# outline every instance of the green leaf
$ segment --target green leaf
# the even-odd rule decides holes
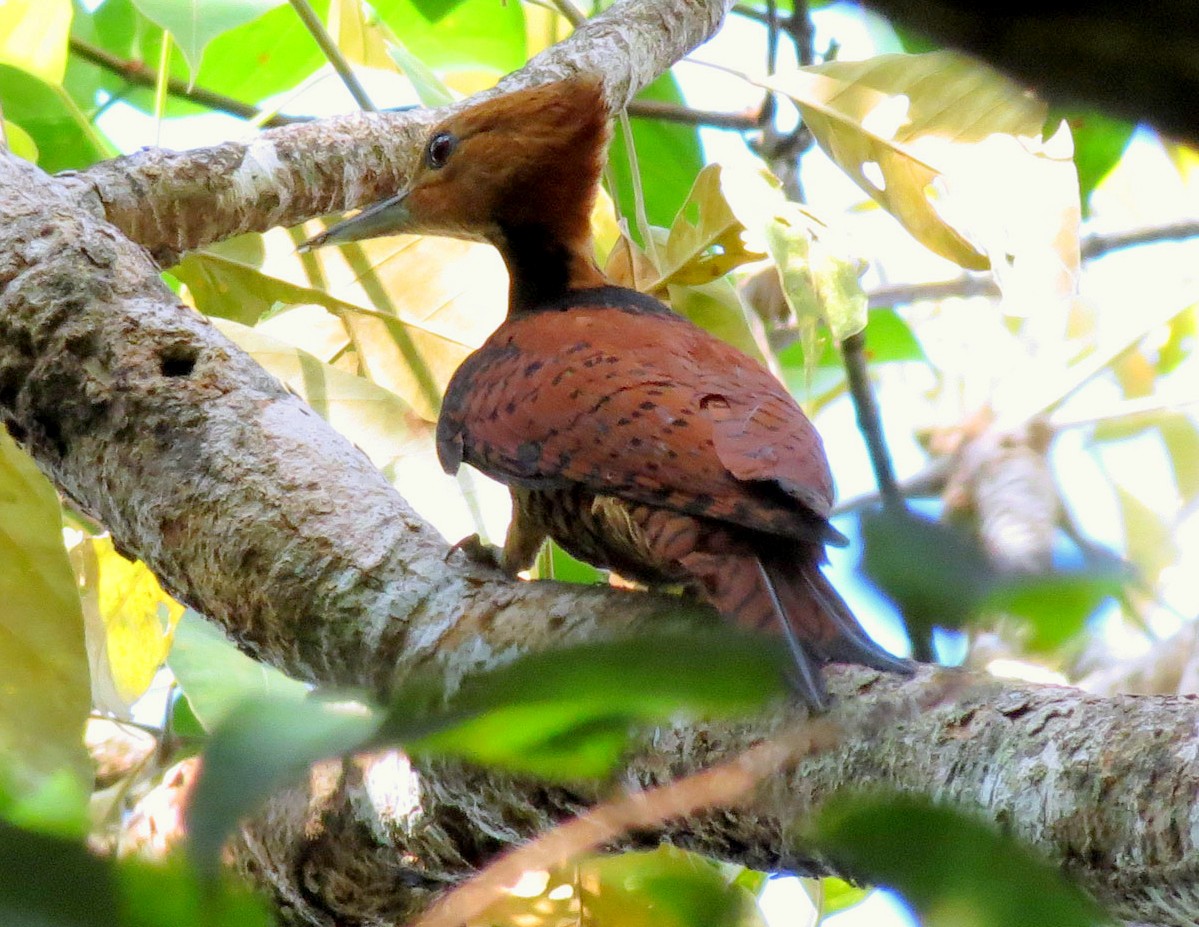
[[[1026,644],[1032,651],[1050,652],[1083,630],[1086,621],[1105,599],[1118,595],[1129,578],[1123,569],[1094,567],[1083,570],[1024,576],[1000,577],[984,601],[984,607],[1019,617],[1024,620],[1032,632]]]
[[[277,923],[268,913],[261,899],[247,891],[244,886],[199,880],[190,868],[175,861],[167,865],[146,864],[138,860],[126,860],[118,865],[116,875],[119,888],[122,927],[272,927]]]
[[[0,640],[0,759],[0,779],[16,796],[35,791],[61,770],[67,770],[82,789],[92,781],[91,764],[83,745],[83,729],[91,704],[82,612],[73,572],[63,544],[61,511],[55,491],[33,462],[0,427]]]
[[[183,616],[176,628],[174,645],[168,658],[168,665],[186,696],[192,710],[206,730],[211,731],[240,704],[252,697],[304,700],[310,687],[287,676],[280,671],[257,661],[239,651],[216,626],[189,610]]]
[[[243,889],[231,890],[222,885],[200,885],[192,873],[181,865],[157,866],[134,860],[113,861],[94,854],[79,840],[70,840],[20,828],[0,820],[0,917],[5,927],[212,927],[267,927],[272,923],[259,901]]]
[[[775,641],[722,628],[687,633],[640,635],[635,639],[587,644],[528,656],[496,670],[468,677],[442,708],[434,712],[413,711],[413,704],[427,706],[428,682],[401,691],[394,700],[381,734],[381,741],[402,740],[412,752],[452,756],[559,780],[606,775],[618,762],[626,746],[631,725],[661,722],[683,711],[704,716],[726,716],[751,711],[781,692],[785,655]]]
[[[933,805],[921,798],[899,795],[832,799],[820,814],[811,831],[816,848],[862,878],[895,889],[916,909],[926,927],[1026,927],[1045,924],[1055,927],[1089,927],[1110,922],[1080,890],[1064,880],[1059,871],[1010,838],[998,834],[993,827],[955,811]]]
[[[1138,568],[1144,581],[1151,587],[1155,585],[1163,569],[1176,561],[1179,555],[1179,549],[1172,531],[1166,520],[1139,499],[1125,487],[1117,484],[1115,488],[1123,522],[1127,557]]]
[[[401,42],[389,43],[388,52],[395,64],[400,68],[411,83],[424,107],[434,108],[448,105],[454,101],[453,95],[432,69],[414,55]]]
[[[67,44],[72,14],[71,0],[6,0],[0,7],[0,62],[28,72],[50,85],[61,85],[66,70]]]
[[[133,0],[134,4],[143,15],[171,35],[188,63],[193,81],[196,76],[206,47],[216,37],[251,21],[284,2],[284,0]]]
[[[1096,111],[1060,111],[1055,109],[1050,112],[1050,121],[1054,123],[1064,118],[1071,128],[1075,147],[1074,160],[1078,171],[1081,202],[1083,206],[1083,215],[1087,216],[1090,196],[1094,189],[1110,172],[1121,159],[1135,131],[1135,125]]]
[[[786,200],[778,180],[766,170],[742,170],[722,171],[721,184],[731,209],[748,231],[749,247],[755,248],[760,237],[776,267],[783,296],[805,338],[811,335],[817,322],[827,325],[837,343],[863,329],[867,320],[867,300],[858,279],[865,265],[851,251],[847,240],[801,205]]]
[[[118,915],[117,888],[112,865],[89,851],[82,843],[18,828],[0,820],[0,871],[5,874],[0,880],[0,923],[25,927],[124,927]]]
[[[521,67],[526,62],[526,32],[524,14],[521,3],[497,3],[492,0],[378,0],[371,5],[411,53],[428,67],[442,75],[449,71],[482,70],[499,76]]]
[[[594,566],[578,560],[566,552],[555,542],[550,540],[543,549],[542,556],[549,557],[546,572],[540,574],[540,578],[548,578],[560,581],[586,585],[596,584],[606,582],[606,574]]]
[[[669,227],[681,205],[686,199],[694,179],[704,167],[697,128],[651,120],[632,118],[631,123],[647,217],[651,225]],[[624,136],[618,127],[614,135],[609,155],[610,173],[616,183],[613,193],[620,215],[627,219],[631,228],[636,228],[633,187]],[[644,89],[638,98],[683,105],[683,98],[673,75],[667,72]]]
[[[0,98],[3,102],[5,118],[17,124],[28,133],[40,154],[39,166],[51,174],[62,170],[82,168],[115,153],[97,133],[73,101],[62,88],[49,85],[31,74],[0,63]]]
[[[319,698],[274,697],[245,700],[222,718],[206,745],[202,767],[188,812],[189,852],[196,869],[205,877],[214,877],[219,869],[221,847],[238,823],[278,788],[298,780],[314,762],[351,752],[364,746],[376,731],[379,719],[375,711],[356,701],[335,702]]]
[[[850,883],[835,877],[826,877],[818,879],[803,879],[805,888],[818,911],[821,923],[826,918],[851,908],[862,902],[870,893],[870,889]]]
[[[861,520],[863,554],[859,567],[864,576],[902,610],[910,635],[927,640],[933,627],[960,628],[979,611],[994,582],[994,571],[980,547],[973,539],[955,528],[910,512],[865,512]]]
[[[1199,494],[1199,429],[1191,419],[1181,414],[1165,414],[1157,426],[1162,440],[1169,454],[1170,463],[1173,470],[1176,484],[1184,507],[1189,506]]]
[[[14,123],[4,119],[4,133],[8,148],[16,155],[32,163],[37,163],[39,155],[36,143],[26,131]]]
[[[726,279],[719,279],[707,284],[687,286],[669,286],[669,299],[672,309],[727,343],[731,344],[766,367],[767,363],[763,347],[749,322],[749,318],[733,285]]]

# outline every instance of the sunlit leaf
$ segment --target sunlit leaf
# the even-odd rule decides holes
[[[665,284],[699,285],[712,282],[741,264],[763,258],[763,253],[748,250],[742,238],[745,229],[726,201],[721,184],[721,165],[713,164],[704,168],[696,178],[687,198],[675,217],[664,246],[655,251],[659,261],[658,279],[646,288],[651,291]]]
[[[403,72],[412,84],[422,104],[427,107],[434,108],[448,105],[454,101],[454,96],[430,68],[414,55],[400,42],[389,43],[388,52],[392,60]]]
[[[1155,584],[1162,570],[1177,560],[1179,552],[1176,539],[1165,520],[1125,487],[1118,484],[1115,487],[1124,528],[1125,543],[1128,559],[1138,568],[1144,581],[1151,585]]]
[[[0,639],[0,773],[0,781],[17,794],[33,791],[60,770],[68,770],[79,784],[92,781],[91,765],[83,746],[83,727],[91,707],[82,613],[73,573],[63,543],[61,511],[55,491],[30,458],[21,451],[4,430],[0,428]]]
[[[401,397],[425,420],[435,420],[442,390],[456,368],[500,323],[507,308],[507,276],[497,252],[488,246],[449,239],[406,236],[379,239],[298,255],[292,238],[279,230],[260,238],[248,237],[190,255],[172,271],[188,287],[199,310],[250,325],[281,304],[319,305],[343,322],[368,378]]]
[[[393,70],[394,64],[388,52],[386,39],[375,15],[368,15],[366,6],[359,0],[332,0],[329,10],[327,27],[338,48],[349,62],[384,70]]]
[[[1041,138],[1046,108],[1017,84],[973,60],[949,51],[920,55],[884,55],[858,62],[833,62],[782,74],[765,83],[792,98],[821,147],[872,197],[900,220],[908,231],[931,250],[969,269],[994,269],[1007,294],[1027,312],[1029,300],[1062,300],[1072,292],[1078,268],[1078,187],[1068,130],[1061,130],[1049,141]]]
[[[371,5],[390,30],[412,56],[421,61],[449,86],[464,96],[493,85],[498,78],[523,65],[526,60],[526,41],[523,3],[496,3],[489,0],[379,0]]]
[[[71,0],[5,0],[0,6],[0,62],[27,71],[49,84],[57,85],[62,83],[66,67],[68,38],[73,10]]]
[[[1199,494],[1199,430],[1194,421],[1180,414],[1166,414],[1158,424],[1159,434],[1169,453],[1170,464],[1172,468],[1182,504],[1187,507]]]
[[[251,21],[284,2],[284,0],[132,0],[143,15],[171,35],[189,64],[194,79],[207,45],[218,36]]]
[[[1089,927],[1110,922],[1079,889],[1065,881],[1057,869],[988,825],[953,810],[934,806],[921,797],[897,795],[834,799],[825,806],[812,829],[815,846],[864,880],[894,888],[917,910],[925,927],[1027,927],[1036,923],[1058,927]]]
[[[30,137],[38,150],[40,167],[50,173],[84,167],[115,153],[99,135],[74,102],[61,87],[50,85],[29,73],[0,63],[0,98],[3,102],[4,118],[20,126]]]
[[[5,140],[10,151],[14,154],[32,163],[37,163],[38,157],[38,150],[34,139],[22,128],[14,123],[4,119],[3,124]]]
[[[71,553],[84,588],[84,612],[94,700],[99,707],[120,715],[126,714],[131,705],[147,691],[169,650],[174,627],[183,613],[183,607],[162,590],[156,578],[142,562],[129,560],[116,551],[110,537],[83,538]]]
[[[181,620],[176,630],[176,639],[168,660],[169,665],[185,694],[192,710],[205,729],[210,731],[246,699],[270,697],[295,700],[303,699],[309,690],[308,686],[287,676],[280,671],[242,653],[217,627],[190,611]]]
[[[871,893],[869,888],[853,884],[832,876],[816,879],[803,879],[804,885],[807,892],[822,919],[852,908],[863,901]]]
[[[669,286],[669,298],[672,309],[706,330],[764,364],[768,365],[764,338],[759,328],[752,325],[734,286],[727,279],[719,279],[704,285],[682,286]]]
[[[721,175],[721,185],[730,207],[747,230],[748,248],[764,247],[774,262],[778,273],[782,295],[798,326],[810,357],[816,323],[824,323],[838,342],[862,330],[867,321],[867,301],[858,279],[865,266],[852,252],[846,239],[804,207],[786,200],[778,180],[766,170],[726,169]]]
[[[494,513],[508,513],[508,492],[496,483],[464,473],[449,477],[437,460],[431,424],[394,393],[365,378],[320,362],[316,357],[287,343],[297,341],[328,350],[338,344],[338,329],[324,329],[312,321],[316,307],[303,307],[276,315],[253,329],[225,320],[215,320],[219,328],[269,372],[276,376],[373,461],[417,512],[432,522],[446,537],[455,540],[495,523]],[[284,334],[288,342],[267,333]],[[292,315],[302,317],[290,325]]]
[[[586,923],[595,927],[767,927],[753,893],[738,885],[729,883],[718,864],[671,846],[662,846],[656,850],[592,858],[579,867],[578,884]]]

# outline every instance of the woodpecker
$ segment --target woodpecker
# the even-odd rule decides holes
[[[848,543],[829,521],[833,482],[819,434],[779,381],[759,363],[638,291],[612,285],[595,265],[590,223],[610,130],[601,79],[583,75],[501,96],[457,113],[432,129],[408,188],[313,238],[310,247],[398,233],[422,233],[485,241],[499,249],[510,278],[506,321],[456,370],[445,395],[436,431],[440,464],[453,475],[464,462],[510,487],[513,519],[498,560],[511,575],[530,566],[547,536],[579,559],[647,584],[683,584],[705,598],[732,623],[779,634],[793,656],[792,687],[814,710],[827,707],[827,693],[818,667],[827,662],[854,662],[887,671],[909,672],[911,665],[874,644],[821,571],[826,546]]]

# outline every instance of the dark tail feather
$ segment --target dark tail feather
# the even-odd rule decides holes
[[[777,624],[793,659],[793,667],[786,673],[793,689],[812,708],[819,711],[828,706],[827,694],[819,668],[819,664],[810,654],[780,599],[774,583],[761,560],[755,559],[762,585],[771,603]]]
[[[820,663],[839,662],[860,664],[884,671],[911,674],[913,667],[910,662],[891,654],[872,640],[862,628],[848,606],[824,575],[815,559],[801,557],[798,561],[783,562],[773,559],[764,560],[762,567],[782,605],[787,624],[803,643],[805,651]]]
[[[913,665],[888,653],[867,636],[845,603],[824,576],[809,552],[792,548],[773,556],[735,556],[693,552],[680,560],[686,569],[702,583],[712,604],[730,620],[743,627],[757,630],[778,629],[794,661],[788,676],[794,691],[817,711],[827,707],[828,699],[819,667],[828,661],[857,663],[886,671],[910,673]]]

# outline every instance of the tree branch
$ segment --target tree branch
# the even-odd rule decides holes
[[[965,274],[954,279],[941,281],[882,285],[867,293],[869,308],[882,308],[922,301],[933,301],[956,297],[988,296],[995,297],[1000,295],[998,284],[990,274]],[[1085,261],[1096,259],[1114,251],[1145,244],[1184,240],[1199,236],[1199,220],[1182,220],[1162,225],[1109,233],[1094,233],[1084,236],[1080,244],[1081,258]]]
[[[70,51],[77,56],[113,73],[132,84],[149,88],[157,87],[158,72],[143,61],[124,59],[75,37],[70,37],[69,42]],[[252,120],[261,116],[261,111],[256,107],[231,97],[197,86],[192,86],[179,78],[168,78],[168,94],[247,120]],[[263,125],[269,128],[311,121],[308,117],[296,117],[276,114],[263,121]]]
[[[92,166],[68,178],[86,208],[99,210],[124,233],[147,248],[166,267],[186,251],[245,232],[292,225],[330,213],[359,207],[394,194],[411,177],[426,130],[453,110],[486,98],[581,72],[602,74],[611,111],[619,111],[642,88],[679,58],[717,32],[725,14],[726,0],[660,0],[652,5],[639,0],[619,0],[606,11],[582,24],[569,38],[545,51],[492,89],[447,109],[358,114],[267,130],[248,143],[231,143],[183,152],[150,149]]]
[[[387,142],[385,179],[403,179],[430,113],[403,121],[363,116],[277,130],[249,146],[221,146],[192,161],[150,153],[56,180],[4,153],[0,163],[0,418],[62,491],[109,528],[120,548],[143,558],[173,592],[225,627],[244,648],[306,680],[385,689],[395,676],[435,661],[462,675],[531,651],[635,631],[677,605],[651,595],[546,583],[515,583],[460,559],[446,564],[446,548],[362,455],[169,291],[144,253],[104,220],[116,218],[160,253],[258,226],[366,202],[388,184],[363,170],[362,135]],[[884,786],[919,792],[980,813],[1048,853],[1121,917],[1151,923],[1187,923],[1199,915],[1199,755],[1193,746],[1199,707],[1184,698],[1092,698],[1075,690],[1031,687],[966,676],[951,703],[929,697],[945,687],[946,672],[928,669],[906,682],[854,667],[827,673],[836,705],[829,718],[845,732],[837,747],[768,782],[752,804],[672,825],[663,836],[693,849],[759,867],[822,871],[793,840],[793,824],[838,790]],[[402,778],[406,762],[390,754],[317,769],[307,790],[285,794],[245,830],[238,860],[305,924],[399,920],[499,851],[594,801],[595,788],[556,789],[448,764],[409,769],[401,794],[374,788],[379,763],[392,763]],[[542,57],[505,86],[606,64],[609,100],[621,106],[653,70],[646,47],[685,47],[712,31],[723,9],[675,0],[666,12],[628,1],[578,31],[588,41]],[[628,786],[652,785],[713,764],[802,719],[804,709],[791,704],[743,725],[691,725],[662,729],[647,737],[622,776]],[[316,194],[288,187],[306,170],[326,184]],[[341,139],[343,148],[303,153],[303,145]],[[196,169],[205,182],[190,186],[179,165]],[[134,209],[154,209],[153,221],[140,225]],[[402,139],[384,137],[397,125],[408,126]],[[627,62],[634,72],[616,73],[612,61]]]
[[[96,216],[79,210],[62,184],[13,157],[0,157],[0,198],[8,221],[0,229],[0,415],[58,486],[109,527],[121,548],[144,558],[172,591],[224,626],[243,647],[305,679],[385,688],[392,676],[434,661],[465,674],[529,651],[636,631],[669,607],[654,595],[544,583],[514,583],[465,562],[445,563],[446,548],[360,454],[168,291],[145,254]],[[836,749],[769,783],[753,804],[674,824],[664,835],[681,845],[757,867],[823,871],[791,842],[791,826],[824,798],[846,788],[887,786],[919,792],[981,813],[1043,849],[1121,916],[1145,922],[1179,923],[1177,912],[1199,913],[1196,903],[1199,761],[1193,743],[1199,708],[1186,698],[1097,699],[1073,690],[1017,686],[967,677],[957,699],[924,712],[912,710],[945,675],[929,669],[907,683],[854,667],[827,672],[837,706],[829,718],[848,732]],[[343,776],[318,769],[309,793],[288,793],[245,832],[240,863],[290,904],[300,922],[323,925],[412,911],[495,853],[591,803],[595,791],[553,789],[448,764],[411,770],[398,803],[372,790],[374,765],[394,758],[356,761]],[[791,705],[743,726],[697,725],[657,731],[624,773],[629,785],[662,782],[728,757],[804,715],[801,707]],[[904,721],[872,728],[860,719],[880,713]]]

